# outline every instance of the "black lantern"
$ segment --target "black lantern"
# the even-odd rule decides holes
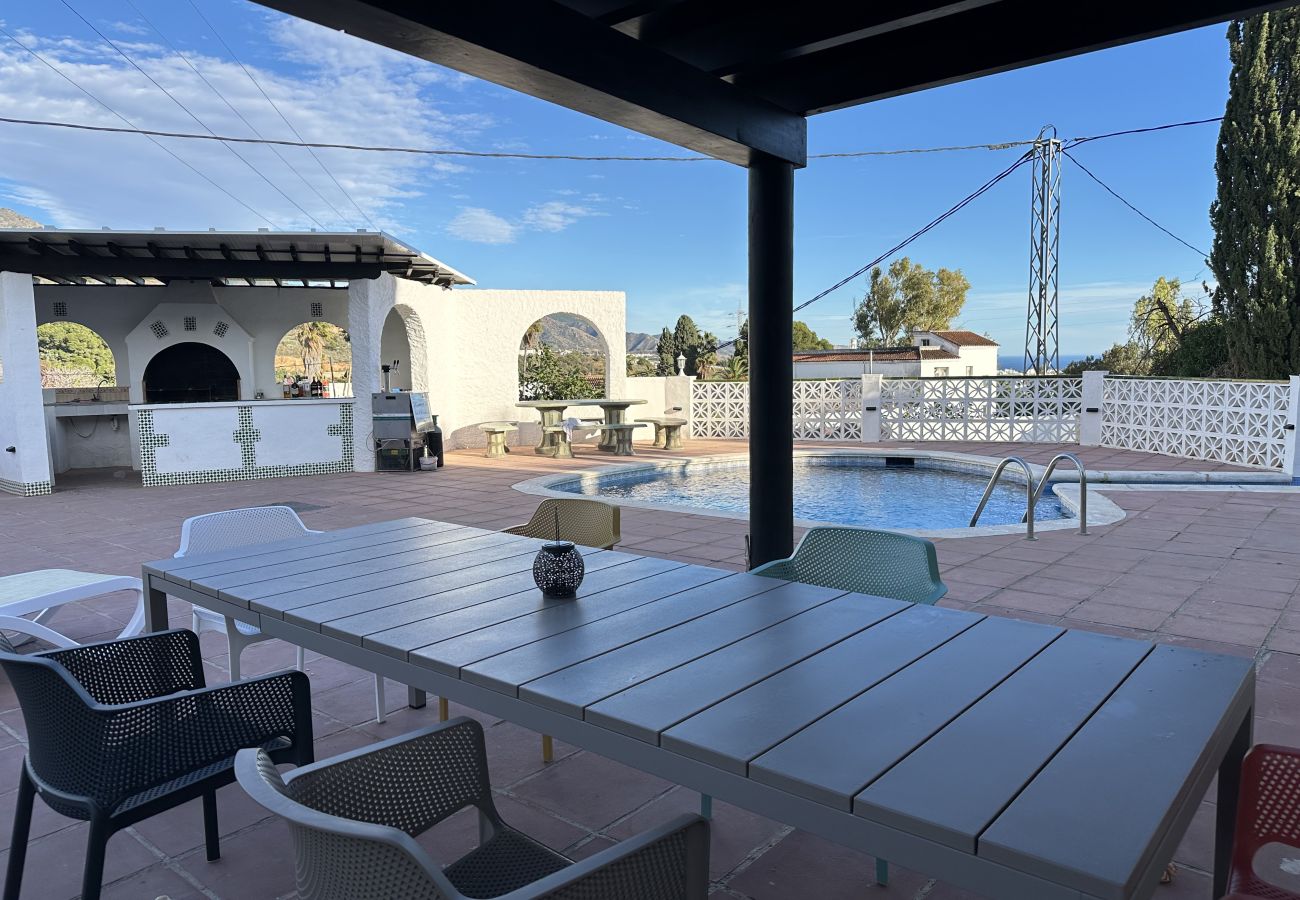
[[[571,541],[555,541],[544,544],[534,560],[532,571],[535,582],[545,596],[553,598],[570,598],[574,596],[584,577],[585,567],[582,555]]]
[[[559,504],[554,507],[555,539],[543,545],[536,556],[532,568],[534,580],[544,596],[555,598],[570,598],[574,596],[584,577],[585,569],[583,558],[573,542],[560,540]]]

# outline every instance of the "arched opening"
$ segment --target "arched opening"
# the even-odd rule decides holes
[[[215,402],[238,400],[240,379],[235,365],[222,351],[209,345],[195,342],[183,342],[168,347],[158,352],[146,366],[143,383],[145,403]]]
[[[389,376],[390,388],[404,390],[423,389],[423,360],[414,358],[414,350],[423,351],[423,332],[418,319],[412,311],[397,306],[388,313],[381,332],[380,351],[380,364],[392,367]]]
[[[289,330],[277,345],[274,363],[276,380],[283,384],[286,378],[318,379],[326,385],[326,396],[351,396],[352,364],[351,346],[348,334],[344,328],[326,321],[315,320],[302,323]]]
[[[524,333],[519,344],[518,379],[520,400],[547,400],[600,398],[606,395],[608,373],[609,353],[605,338],[592,322],[581,316],[569,313],[553,313],[536,320]]]
[[[42,386],[49,388],[96,387],[102,384],[113,384],[116,380],[116,369],[114,356],[106,341],[93,329],[75,322],[60,321],[41,324],[36,328]]]

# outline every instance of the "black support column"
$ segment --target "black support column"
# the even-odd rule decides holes
[[[792,324],[793,288],[793,164],[758,152],[749,166],[749,392],[750,520],[750,566],[789,556],[793,549]]]

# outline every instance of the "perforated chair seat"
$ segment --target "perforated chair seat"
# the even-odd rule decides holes
[[[507,828],[444,869],[444,874],[465,897],[480,900],[495,898],[527,885],[571,865],[573,861],[512,829]]]
[[[840,590],[893,598],[920,604],[933,604],[948,592],[940,577],[934,544],[923,538],[887,531],[839,526],[814,527],[807,532],[791,557],[773,561],[752,570],[752,574],[809,584]]]

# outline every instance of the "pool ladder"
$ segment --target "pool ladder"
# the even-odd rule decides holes
[[[999,462],[969,523],[970,527],[975,527],[1005,469],[1014,463],[1024,470],[1026,481],[1026,495],[1027,509],[1021,521],[1027,524],[1026,540],[1037,540],[1034,531],[1034,513],[1037,504],[1047,486],[1056,467],[1063,460],[1073,463],[1078,473],[1080,535],[1087,535],[1087,480],[1085,467],[1076,455],[1069,453],[1059,453],[1049,462],[1039,483],[1035,488],[1031,466],[1020,456],[1008,456]]]

